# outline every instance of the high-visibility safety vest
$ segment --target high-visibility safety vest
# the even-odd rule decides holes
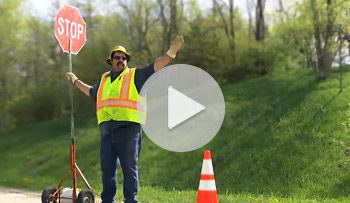
[[[131,69],[127,67],[112,83],[111,81],[111,77],[107,75],[111,72],[109,71],[102,75],[100,85],[97,94],[96,112],[98,123],[99,124],[105,121],[115,120],[116,121],[129,121],[133,122],[140,123],[138,118],[137,111],[137,103],[139,94],[136,87],[134,82],[135,72],[136,67]]]

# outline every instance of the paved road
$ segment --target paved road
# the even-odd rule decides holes
[[[25,190],[16,189],[12,189],[8,188],[0,187],[0,203],[41,203],[41,193],[37,193]],[[95,197],[95,202],[97,203],[102,201],[97,197]]]
[[[0,187],[0,203],[40,203],[41,201],[41,195],[40,193],[36,193],[24,190],[14,189],[12,189]]]

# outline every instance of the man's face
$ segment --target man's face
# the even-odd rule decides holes
[[[119,72],[125,69],[127,65],[127,59],[126,55],[122,52],[114,52],[113,56],[114,57],[110,59],[111,64],[112,62],[113,69],[115,72]]]

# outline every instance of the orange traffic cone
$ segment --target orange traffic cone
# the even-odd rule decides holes
[[[203,161],[201,174],[198,192],[197,197],[197,203],[218,203],[218,199],[216,187],[215,182],[214,172],[213,169],[211,157],[211,154],[209,150],[205,150],[204,153],[204,159]]]

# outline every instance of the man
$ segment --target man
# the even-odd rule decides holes
[[[138,191],[138,166],[137,166],[139,154],[141,147],[141,126],[137,114],[137,102],[139,93],[143,85],[150,76],[155,72],[168,65],[172,58],[175,58],[177,52],[181,47],[183,42],[183,38],[180,34],[172,41],[171,46],[165,55],[156,60],[156,62],[142,68],[129,68],[127,64],[130,60],[131,56],[124,47],[118,46],[113,49],[110,56],[107,61],[113,68],[102,75],[99,82],[93,86],[87,84],[77,78],[74,73],[68,72],[67,76],[75,86],[88,96],[90,96],[96,103],[96,113],[101,135],[100,153],[103,189],[101,195],[103,203],[115,202],[114,199],[116,192],[117,175],[116,174],[117,162],[118,158],[122,168],[124,180],[123,185],[123,190],[125,203],[133,203],[138,201],[135,198]]]

